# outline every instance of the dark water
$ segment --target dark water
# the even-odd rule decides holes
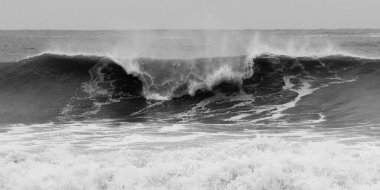
[[[379,114],[380,72],[380,30],[282,30],[278,31],[2,31],[0,57],[0,124],[0,189],[282,189],[378,189],[380,184]]]

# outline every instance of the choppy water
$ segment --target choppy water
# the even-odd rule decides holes
[[[316,189],[380,189],[380,135],[379,124],[380,103],[377,98],[380,91],[380,30],[317,30],[243,31],[0,31],[0,163],[0,189],[279,189]]]

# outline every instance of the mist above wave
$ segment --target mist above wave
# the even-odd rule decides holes
[[[305,35],[300,34],[296,35],[283,34],[282,32],[275,33],[255,32],[254,34],[217,32],[218,31],[208,32],[189,32],[182,34],[175,34],[183,37],[176,37],[174,41],[168,40],[166,35],[162,36],[158,34],[150,35],[136,34],[118,39],[118,43],[109,43],[103,39],[94,46],[93,42],[85,40],[85,43],[80,43],[76,40],[72,40],[61,42],[53,42],[41,52],[56,54],[75,55],[93,55],[106,56],[118,60],[131,59],[141,57],[164,59],[190,59],[204,57],[224,57],[240,55],[246,55],[252,58],[265,54],[270,54],[291,56],[298,57],[308,57],[312,56],[321,57],[332,55],[342,55],[360,57],[367,57],[356,53],[346,47],[343,47],[340,43],[329,38],[309,38]]]

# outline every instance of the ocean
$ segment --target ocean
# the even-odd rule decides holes
[[[70,190],[97,189],[173,189],[304,190],[379,190],[380,184],[380,30],[370,29],[339,29],[335,30],[180,30],[76,31],[36,30],[0,31],[0,189]]]

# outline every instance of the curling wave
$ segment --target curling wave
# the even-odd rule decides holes
[[[255,106],[284,104],[296,99],[300,94],[299,90],[307,84],[312,88],[316,88],[336,82],[343,78],[352,79],[367,74],[373,74],[367,69],[377,70],[378,60],[344,56],[308,57],[293,57],[269,54],[265,54],[252,58],[245,56],[220,57],[189,59],[166,59],[138,58],[125,60],[118,62],[106,57],[78,55],[74,56],[51,54],[43,54],[13,63],[0,63],[0,70],[1,102],[3,106],[0,110],[2,121],[9,122],[44,120],[68,115],[82,118],[97,114],[106,117],[113,115],[122,116],[137,115],[152,107],[152,101],[163,100],[170,100],[159,105],[166,106],[165,110],[182,111],[189,109],[193,110],[201,101],[219,94],[226,96],[234,96],[244,94],[251,95],[255,99],[247,102]],[[237,105],[244,100],[231,100],[230,104]],[[151,109],[160,112],[160,108]],[[182,104],[182,108],[177,107]]]

